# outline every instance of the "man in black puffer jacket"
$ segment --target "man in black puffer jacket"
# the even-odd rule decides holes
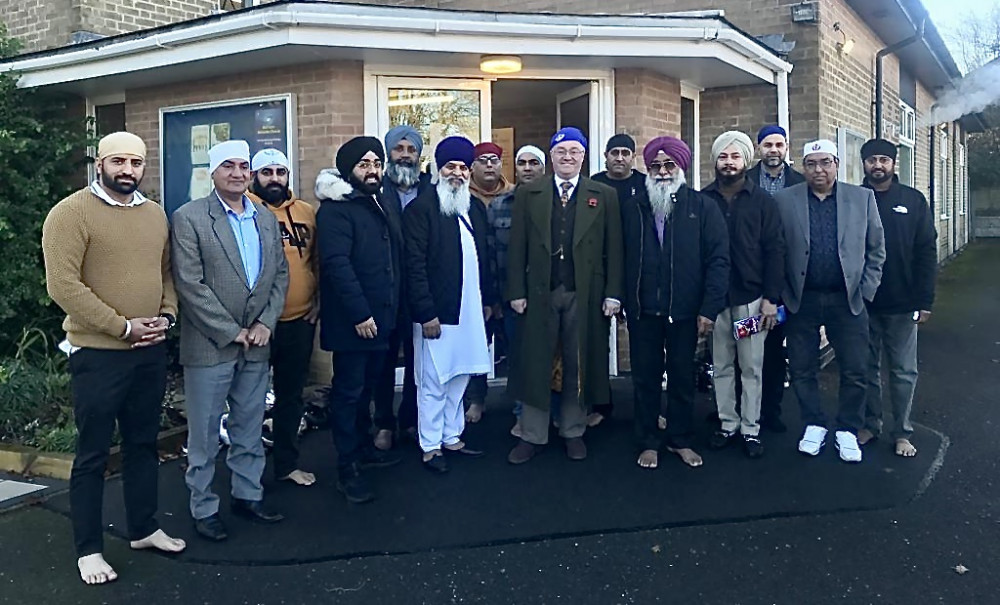
[[[862,445],[878,436],[882,428],[882,398],[880,360],[884,350],[889,368],[889,389],[893,412],[892,435],[896,455],[914,457],[917,449],[909,442],[913,429],[909,419],[918,375],[917,356],[917,325],[929,320],[934,300],[937,265],[937,237],[932,212],[922,193],[900,183],[895,173],[896,146],[886,140],[874,139],[865,143],[861,150],[866,178],[862,185],[874,191],[885,234],[886,261],[883,266],[882,280],[873,300],[868,304],[871,359],[865,413],[865,427],[858,432],[858,441]]]
[[[323,170],[317,178],[315,195],[322,201],[317,216],[317,243],[320,262],[321,347],[333,353],[333,374],[329,402],[333,438],[338,454],[338,488],[351,503],[372,501],[374,495],[359,471],[363,467],[388,466],[399,462],[399,458],[375,448],[370,435],[371,421],[369,406],[372,390],[376,386],[388,352],[389,338],[398,316],[402,288],[401,269],[402,236],[398,216],[385,211],[379,200],[384,154],[380,140],[370,137],[356,137],[343,145],[337,153],[337,171]]]
[[[643,151],[648,174],[645,188],[621,206],[625,257],[625,304],[630,340],[630,354],[635,395],[635,428],[640,450],[638,464],[645,468],[656,468],[661,441],[657,421],[660,410],[662,376],[665,366],[668,375],[667,448],[691,467],[701,466],[703,459],[693,450],[694,360],[698,337],[711,331],[714,320],[725,307],[729,281],[729,243],[726,223],[716,203],[686,186],[684,172],[689,167],[691,153],[684,141],[664,135],[650,141]]]

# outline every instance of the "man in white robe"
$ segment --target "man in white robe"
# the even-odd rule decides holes
[[[467,447],[461,438],[465,425],[462,397],[471,375],[487,373],[491,366],[484,323],[496,298],[494,281],[489,265],[488,234],[489,226],[485,206],[469,193],[470,167],[474,158],[474,145],[463,137],[447,137],[436,147],[435,158],[439,171],[436,187],[427,189],[405,208],[404,215],[407,273],[407,298],[414,325],[414,366],[417,395],[419,444],[423,452],[423,463],[432,473],[446,473],[449,468],[444,456],[445,452],[477,457],[483,453]]]

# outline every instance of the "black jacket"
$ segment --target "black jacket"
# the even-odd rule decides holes
[[[762,297],[776,304],[780,301],[781,292],[784,285],[785,257],[784,234],[777,205],[771,195],[749,178],[745,178],[744,186],[731,204],[725,199],[716,180],[701,191],[717,203],[728,225],[730,248],[730,283],[727,301],[728,306],[744,305]]]
[[[683,185],[676,195],[672,212],[664,228],[664,243],[661,248],[657,235],[653,214],[645,187],[621,206],[625,261],[625,309],[628,317],[637,317],[641,314],[662,315],[674,320],[693,319],[699,315],[714,320],[725,307],[729,281],[729,243],[725,221],[717,205],[699,192]]]
[[[389,334],[396,325],[402,290],[401,257],[403,242],[400,224],[393,214],[384,211],[375,198],[355,190],[335,170],[327,169],[321,172],[316,181],[316,195],[321,202],[317,215],[316,237],[320,264],[321,328],[321,347],[328,351],[358,351],[388,349]],[[377,337],[365,340],[356,334],[355,325],[369,318],[373,318],[377,327]]]
[[[466,229],[458,217],[441,214],[436,188],[427,189],[408,205],[403,214],[407,271],[407,300],[412,321],[423,324],[437,317],[442,324],[458,325],[463,283],[463,257],[459,229]],[[490,260],[493,256],[488,246],[490,227],[485,206],[473,196],[468,214],[473,231],[479,267],[480,289],[483,305],[493,305],[497,300]]]
[[[785,162],[784,169],[784,179],[785,177],[784,187],[787,188],[800,183],[805,182],[805,177],[800,173],[795,170]],[[759,162],[747,171],[747,178],[753,181],[754,185],[759,185],[760,181],[760,172],[762,169],[761,162]]]
[[[931,311],[935,296],[935,284],[938,265],[937,258],[937,236],[932,212],[923,194],[917,190],[899,183],[894,175],[892,184],[887,192],[875,192],[879,212],[885,235],[886,260],[882,268],[882,279],[873,301],[867,304],[872,313],[886,314],[909,313],[920,310]],[[866,179],[862,186],[871,188]]]
[[[609,177],[606,171],[600,172],[593,175],[591,179],[600,183],[605,184],[613,188],[617,193],[620,207],[625,200],[634,196],[644,189],[646,175],[637,170],[633,169],[629,177],[622,180],[616,180]]]
[[[380,200],[387,214],[391,214],[393,219],[402,227],[402,219],[403,208],[396,185],[390,181],[387,177],[383,176]],[[399,269],[403,291],[401,295],[399,309],[398,326],[409,334],[411,320],[410,320],[406,294],[406,263],[402,262]],[[416,187],[418,196],[431,186],[431,176],[427,173],[421,172]]]

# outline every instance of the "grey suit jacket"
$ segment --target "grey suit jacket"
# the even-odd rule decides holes
[[[882,266],[886,258],[883,229],[874,195],[871,190],[837,181],[837,227],[840,259],[851,311],[857,316],[864,310],[864,300],[872,301],[881,280]],[[786,248],[786,282],[782,297],[786,308],[794,314],[800,307],[808,263],[810,241],[808,183],[801,183],[777,192],[774,197],[780,212],[785,234]]]
[[[258,320],[273,332],[283,308],[288,285],[288,270],[278,223],[273,213],[257,203],[257,223],[261,244],[261,270],[253,290],[249,288],[239,249],[224,209],[214,190],[207,197],[189,202],[173,213],[171,220],[171,247],[173,272],[180,305],[181,328],[180,341],[180,362],[184,365],[207,366],[235,360],[242,352],[242,346],[234,342],[241,329],[250,327]],[[269,347],[252,347],[244,354],[247,361],[265,361],[269,359]]]

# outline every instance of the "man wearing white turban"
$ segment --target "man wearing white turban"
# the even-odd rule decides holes
[[[777,306],[784,281],[784,237],[777,207],[771,195],[746,176],[748,163],[753,153],[753,145],[748,136],[739,131],[727,131],[713,142],[712,154],[716,179],[702,191],[717,203],[728,224],[730,252],[730,278],[725,307],[715,320],[716,328],[713,333],[713,382],[721,427],[712,435],[709,446],[720,450],[741,434],[746,455],[756,459],[764,453],[759,434],[761,379],[766,333],[777,321]],[[736,340],[732,328],[733,322],[756,315],[762,315],[764,331]],[[735,386],[737,360],[742,387],[741,407],[738,413]]]

